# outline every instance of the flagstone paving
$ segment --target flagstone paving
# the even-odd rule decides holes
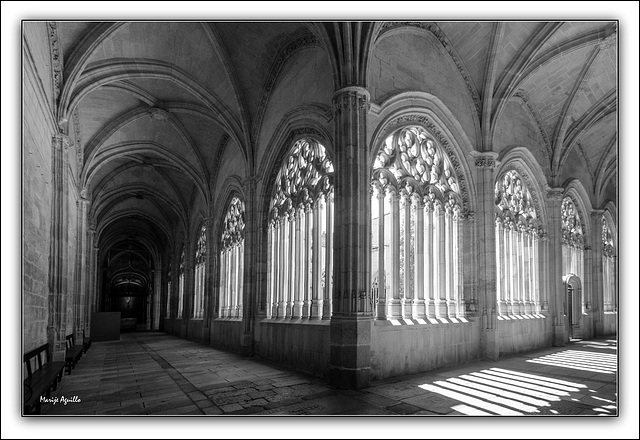
[[[615,416],[617,412],[617,344],[615,338],[573,342],[564,347],[554,347],[493,361],[480,361],[455,367],[373,382],[369,388],[359,391],[335,390],[324,379],[306,375],[256,358],[248,358],[163,333],[123,333],[119,341],[94,343],[70,375],[65,375],[53,397],[59,397],[58,403],[43,404],[42,414],[48,416],[83,415],[267,416],[272,415],[332,415],[425,416],[544,415]],[[65,405],[62,398],[71,399],[75,396],[79,402],[70,401]]]

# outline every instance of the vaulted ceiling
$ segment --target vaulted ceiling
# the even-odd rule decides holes
[[[394,50],[388,35],[397,35],[401,43],[417,32],[429,33],[439,51],[447,56],[465,85],[464,92],[476,110],[472,116],[479,131],[470,135],[481,149],[490,149],[500,120],[508,117],[508,102],[519,98],[529,111],[544,145],[541,165],[551,183],[561,185],[568,176],[562,170],[567,161],[581,160],[592,177],[588,189],[595,202],[617,178],[617,31],[615,22],[594,21],[572,22],[448,22],[366,23],[352,27],[362,41],[348,47],[357,49],[355,59],[341,49],[350,33],[332,23],[278,22],[84,22],[62,21],[55,24],[62,64],[58,117],[81,150],[82,166],[78,183],[91,197],[91,220],[105,228],[102,237],[112,237],[112,245],[133,233],[152,240],[170,237],[177,226],[188,226],[189,208],[197,199],[212,201],[222,153],[227,149],[242,160],[245,175],[253,174],[265,142],[257,137],[275,80],[283,75],[283,63],[302,46],[318,47],[326,54],[317,61],[317,51],[303,51],[299,56],[330,65],[335,86],[365,81],[375,50]]]

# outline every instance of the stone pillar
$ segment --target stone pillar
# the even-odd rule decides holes
[[[477,238],[477,283],[478,305],[482,318],[481,349],[483,358],[495,360],[499,357],[500,345],[497,324],[497,274],[496,265],[495,208],[495,169],[497,165],[497,152],[472,152],[475,159],[477,194],[478,201],[476,216]]]
[[[561,207],[564,190],[563,188],[547,188],[546,200],[548,217],[548,248],[549,248],[547,265],[549,301],[550,313],[553,320],[553,346],[564,346],[567,341],[567,334],[565,326],[565,320],[563,303],[565,294],[563,282],[562,230]]]
[[[87,232],[86,259],[86,274],[84,278],[85,282],[83,288],[85,292],[84,301],[85,299],[85,306],[84,310],[85,316],[84,320],[85,324],[85,337],[89,338],[91,334],[91,314],[96,311],[95,302],[95,280],[97,271],[96,262],[96,250],[94,246],[96,229],[90,224]]]
[[[66,326],[68,283],[68,202],[68,156],[69,140],[67,136],[59,134],[52,138],[52,193],[51,236],[49,272],[49,312],[47,332],[48,341],[55,361],[64,360],[66,347]]]
[[[591,276],[591,308],[590,312],[592,315],[595,328],[595,337],[604,336],[604,294],[603,271],[603,249],[602,234],[603,224],[602,220],[603,210],[596,210],[591,213],[590,218],[592,226],[592,232],[591,237],[588,237],[590,241],[590,264],[586,267]]]
[[[382,320],[387,320],[386,299],[386,276],[385,276],[387,268],[385,265],[385,192],[384,188],[380,187],[377,192],[377,197],[379,217],[378,224],[378,292],[378,297],[376,305],[376,318]]]
[[[369,190],[371,182],[369,159],[369,149],[366,143],[366,114],[368,110],[369,95],[365,88],[350,86],[338,90],[333,96],[335,132],[335,218],[340,220],[335,223],[334,270],[334,308],[330,326],[330,383],[340,389],[360,389],[369,386],[371,362],[370,352],[372,325],[372,310],[370,284],[371,234],[371,215]]]
[[[245,198],[245,209],[244,220],[245,224],[244,235],[244,240],[242,284],[242,327],[243,331],[241,339],[241,355],[252,356],[254,352],[254,319],[257,314],[256,307],[259,295],[258,290],[259,283],[258,274],[264,272],[264,267],[258,267],[259,241],[261,236],[265,234],[264,226],[260,226],[261,212],[258,206],[257,195],[257,180],[253,177],[243,180],[243,186]]]
[[[400,253],[395,251],[400,249],[400,212],[399,201],[400,197],[397,192],[390,189],[389,195],[390,199],[390,244],[389,248],[391,255],[391,259],[392,263],[390,269],[390,295],[387,300],[389,307],[389,312],[388,314],[391,319],[399,319],[401,316],[401,309],[399,293],[400,291]]]
[[[88,239],[87,226],[87,213],[89,202],[84,195],[84,190],[80,198],[77,202],[78,214],[77,243],[76,286],[75,290],[76,294],[74,325],[75,331],[75,338],[77,345],[83,342],[83,331],[85,328],[87,320],[85,320],[86,315],[85,311],[88,305],[87,301],[88,293],[86,289],[87,281],[87,257],[89,250],[87,246]]]

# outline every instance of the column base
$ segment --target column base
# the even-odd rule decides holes
[[[321,319],[321,315],[323,308],[323,301],[321,300],[317,300],[314,302],[312,302],[311,309],[311,315],[310,319]]]
[[[331,385],[341,389],[360,389],[368,387],[370,383],[371,355],[372,318],[334,316],[331,321],[330,336],[330,367],[329,376]]]
[[[557,347],[561,347],[565,346],[567,341],[566,338],[565,326],[563,325],[555,325],[554,327],[553,340],[553,346]]]
[[[482,355],[484,359],[491,360],[498,360],[499,356],[499,334],[498,330],[494,328],[495,329],[484,329],[482,336],[482,349],[483,351]]]
[[[244,356],[253,356],[253,335],[250,333],[246,333],[242,335],[241,344],[241,355]]]
[[[391,319],[401,319],[402,315],[402,305],[399,299],[392,299],[388,301],[388,317]]]
[[[330,370],[330,384],[339,389],[345,389],[358,390],[366,388],[370,386],[370,368],[354,369],[346,369],[331,367]]]
[[[422,299],[414,299],[412,303],[412,314],[413,318],[418,319],[424,319],[426,316],[426,305],[424,300]]]
[[[384,299],[378,299],[376,305],[376,319],[381,320],[385,320],[387,319],[386,306],[386,300]]]

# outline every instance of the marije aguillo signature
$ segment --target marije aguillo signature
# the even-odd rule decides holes
[[[69,403],[81,403],[81,399],[77,396],[73,396],[69,398],[68,398],[64,396],[57,397],[47,398],[44,396],[40,396],[40,403],[49,403],[55,405],[59,403],[63,403],[61,404],[66,405]]]

